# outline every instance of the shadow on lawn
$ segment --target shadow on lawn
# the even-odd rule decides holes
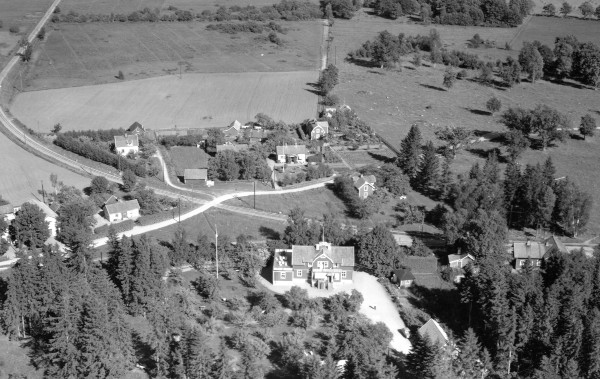
[[[477,115],[486,116],[490,116],[493,114],[488,111],[486,111],[470,108],[464,107],[462,108],[473,114]]]
[[[468,305],[461,303],[460,298],[460,294],[456,288],[430,288],[416,284],[412,284],[411,291],[415,296],[409,297],[408,300],[412,305],[424,311],[434,318],[442,322],[454,331],[462,332],[468,322]]]
[[[391,157],[383,155],[382,155],[368,151],[368,155],[372,158],[378,161],[385,163],[393,163],[396,159],[396,157]]]
[[[443,92],[446,92],[446,90],[440,87],[435,86],[427,84],[421,83],[419,85],[425,88],[431,89]]]
[[[263,226],[259,226],[259,231],[260,235],[268,239],[274,240],[278,240],[282,238],[279,232],[273,229]]]

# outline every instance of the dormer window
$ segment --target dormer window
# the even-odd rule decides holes
[[[307,265],[309,268],[313,266],[312,262],[308,262]]]

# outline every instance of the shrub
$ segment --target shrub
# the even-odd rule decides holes
[[[11,25],[9,28],[9,32],[14,34],[18,34],[20,31],[20,30],[19,26],[15,25]]]
[[[457,78],[458,80],[462,80],[468,77],[468,72],[464,69],[457,73]]]
[[[339,104],[339,98],[337,95],[333,94],[327,94],[327,95],[323,97],[322,104],[326,106],[334,106],[338,104]]]
[[[124,75],[122,71],[119,71],[117,77],[119,80],[123,80],[125,79]]]
[[[494,96],[493,95],[486,103],[486,109],[492,114],[499,111],[500,110],[502,105],[501,100],[500,100]]]

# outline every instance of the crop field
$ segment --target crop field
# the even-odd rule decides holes
[[[340,72],[340,82],[335,91],[362,118],[387,140],[399,146],[401,139],[405,137],[412,124],[420,124],[424,140],[432,140],[438,145],[443,144],[435,136],[436,129],[448,125],[465,127],[480,135],[490,132],[501,132],[507,130],[500,120],[500,114],[490,115],[485,109],[485,103],[492,95],[502,100],[502,109],[517,106],[533,109],[537,104],[545,104],[567,114],[576,127],[582,116],[589,113],[600,119],[600,92],[584,88],[575,83],[557,84],[541,80],[532,85],[526,81],[507,90],[483,86],[472,80],[460,80],[448,91],[442,85],[444,66],[414,68],[407,58],[402,64],[402,70],[385,70],[362,67],[337,59]],[[526,152],[521,159],[521,163],[544,161],[550,155],[557,168],[557,177],[568,175],[593,195],[596,204],[600,207],[600,182],[595,182],[600,175],[600,168],[597,164],[600,136],[584,141],[573,139],[543,152],[535,150]],[[365,21],[363,29],[337,20],[333,28],[334,43],[338,45],[337,52],[339,58],[373,36],[379,28]],[[453,172],[458,173],[467,171],[474,162],[482,161],[486,151],[501,146],[493,141],[471,146],[473,152],[461,151],[452,164]],[[592,232],[600,232],[600,212],[595,211],[589,225]],[[463,37],[472,36],[478,28],[461,28]],[[441,33],[443,41],[458,41],[456,35]],[[477,72],[469,71],[469,77],[477,76]],[[540,37],[526,37],[524,33],[520,38],[535,39]],[[483,39],[489,37],[480,32]],[[593,22],[573,20],[573,22]],[[338,46],[347,46],[343,50]]]
[[[570,35],[574,35],[581,42],[592,42],[596,44],[600,44],[600,21],[596,20],[586,20],[575,18],[564,18],[535,16],[522,28],[518,35],[512,43],[513,48],[520,49],[524,41],[529,41],[538,40],[553,48],[556,37]]]
[[[4,134],[0,134],[0,150],[2,153],[3,163],[0,167],[0,194],[5,199],[15,205],[19,205],[26,201],[35,198],[41,199],[41,195],[38,192],[41,188],[43,182],[45,191],[52,191],[49,178],[51,173],[57,174],[59,179],[68,185],[72,185],[80,189],[89,185],[90,179],[63,168],[55,165],[26,151],[8,139]]]
[[[282,27],[289,29],[287,34],[280,34],[280,38],[285,41],[282,48],[263,39],[267,36],[249,33],[226,34],[206,29],[207,23],[192,22],[188,23],[103,23],[81,24],[51,24],[46,41],[41,45],[35,58],[35,65],[26,79],[25,90],[35,90],[118,82],[117,75],[121,70],[126,80],[137,79],[183,73],[246,72],[305,71],[318,69],[323,27],[319,21],[281,22]]]
[[[182,176],[185,169],[196,168],[203,168],[207,167],[209,155],[202,149],[194,147],[176,146],[170,149],[169,152],[177,176]]]
[[[294,72],[209,74],[185,74],[181,80],[176,76],[169,76],[110,84],[28,92],[23,93],[16,98],[11,108],[12,114],[26,125],[35,125],[39,121],[44,130],[59,122],[65,130],[92,129],[105,129],[122,127],[136,121],[151,129],[172,128],[176,126],[183,128],[222,127],[236,119],[244,122],[253,119],[257,113],[262,112],[285,122],[298,122],[317,115],[317,97],[306,83],[317,81],[319,71],[296,71]]]
[[[164,9],[169,6],[173,6],[183,10],[191,10],[197,12],[208,9],[215,11],[221,6],[230,7],[236,5],[242,6],[252,5],[258,7],[275,4],[278,0],[135,0],[65,0],[61,2],[61,7],[66,11],[72,10],[81,13],[100,13],[104,14],[117,13],[127,13],[147,7],[151,9],[159,8]]]

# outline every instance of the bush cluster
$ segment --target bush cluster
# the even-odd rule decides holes
[[[310,181],[331,176],[333,174],[333,170],[327,165],[322,163],[317,164],[319,165],[309,165],[307,168],[306,173],[302,172],[297,174],[293,176],[289,174],[285,174],[278,184],[281,186],[286,186],[306,181]]]
[[[95,144],[84,142],[74,138],[71,138],[61,134],[54,140],[54,144],[64,149],[87,158],[113,167],[124,171],[128,169],[133,171],[137,176],[144,177],[147,175],[146,162],[141,160],[136,163],[124,157],[119,158],[116,154],[110,152],[99,147]]]
[[[204,137],[199,134],[194,135],[170,136],[165,136],[160,139],[160,143],[168,149],[174,146],[196,146],[204,141]]]
[[[116,129],[98,130],[70,131],[63,132],[62,135],[70,138],[77,139],[82,136],[87,137],[94,141],[110,142],[114,142],[114,136],[125,135],[126,133],[125,129],[121,128],[114,128]]]
[[[230,22],[214,24],[210,24],[205,28],[208,30],[214,30],[229,34],[244,33],[251,33],[260,34],[266,31],[269,32],[273,31],[278,32],[284,34],[286,32],[282,26],[272,21],[268,23],[261,23],[254,21],[247,21],[240,23],[234,23]]]
[[[296,21],[317,19],[322,17],[323,13],[319,5],[308,1],[290,0],[282,0],[281,3],[263,7],[249,6],[245,7],[233,6],[228,8],[223,5],[215,11],[205,10],[200,13],[195,13],[185,10],[181,10],[173,6],[168,7],[166,12],[162,14],[159,8],[152,9],[146,8],[126,14],[82,14],[72,11],[65,13],[54,13],[51,19],[54,23],[63,22],[75,23],[98,22],[187,22],[192,20],[214,22],[232,21],[236,20],[243,21],[258,21],[279,20]]]

